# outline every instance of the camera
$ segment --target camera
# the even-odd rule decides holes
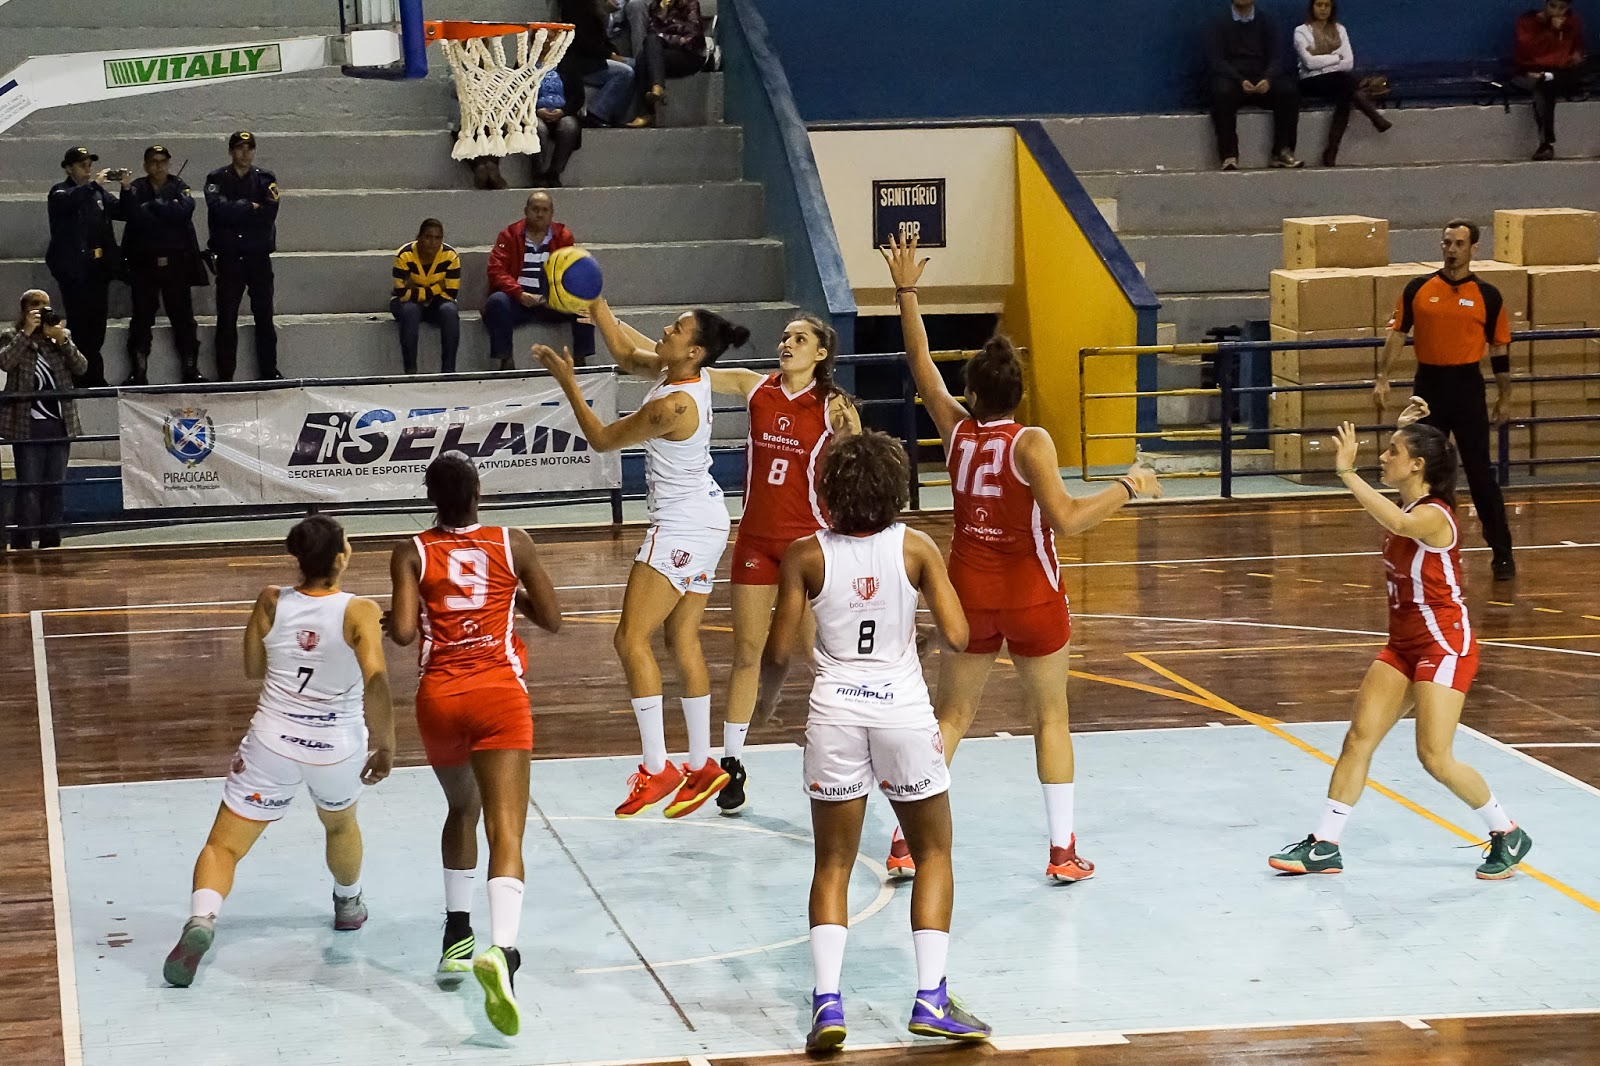
[[[129,168],[110,168],[107,173],[108,179],[120,182],[123,179],[131,176],[132,172]]]
[[[62,320],[61,315],[52,307],[46,306],[39,309],[39,319],[41,326],[55,326],[60,324]]]

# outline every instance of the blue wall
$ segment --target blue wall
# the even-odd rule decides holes
[[[1190,107],[1200,63],[1196,32],[1208,17],[1229,10],[1229,0],[918,0],[754,0],[766,17],[802,117],[809,122],[885,119],[1175,111]],[[1509,57],[1515,15],[1543,4],[1539,0],[1339,0],[1341,19],[1350,31],[1359,68],[1394,62]],[[1257,0],[1281,25],[1286,41],[1306,9],[1302,0]],[[1600,5],[1579,3],[1591,54],[1600,49]]]

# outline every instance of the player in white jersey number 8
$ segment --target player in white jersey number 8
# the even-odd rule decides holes
[[[911,916],[918,983],[908,1029],[917,1034],[964,1040],[986,1040],[990,1028],[947,995],[945,973],[953,899],[952,830],[944,749],[917,655],[915,620],[918,591],[925,599],[941,634],[953,650],[965,648],[969,628],[937,547],[927,536],[896,521],[908,498],[909,464],[901,444],[881,432],[869,431],[834,441],[824,453],[820,484],[831,528],[794,542],[783,555],[775,614],[763,658],[757,713],[770,716],[797,645],[808,598],[817,625],[816,673],[807,720],[804,779],[810,800],[816,853],[809,909],[815,980],[808,1051],[832,1050],[842,1045],[846,1034],[840,980],[848,920],[848,884],[858,851],[867,798],[876,784],[896,811],[921,872],[912,891]]]
[[[289,533],[285,545],[298,561],[303,579],[291,589],[269,586],[259,595],[244,634],[245,676],[264,682],[257,712],[234,757],[214,823],[194,868],[190,918],[162,970],[169,984],[188,988],[213,940],[218,912],[233,885],[236,868],[267,826],[281,817],[303,782],[309,789],[327,836],[326,859],[334,880],[335,930],[358,930],[368,917],[359,886],[363,851],[355,807],[363,787],[381,782],[392,770],[395,736],[377,603],[340,592],[340,579],[353,554],[340,524],[324,515],[301,520]]]

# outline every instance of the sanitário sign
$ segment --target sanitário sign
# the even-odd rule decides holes
[[[280,72],[283,68],[279,45],[269,44],[260,46],[204,51],[192,51],[104,60],[105,85],[108,89],[195,81]]]

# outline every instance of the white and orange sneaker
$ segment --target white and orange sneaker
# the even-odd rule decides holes
[[[1067,847],[1063,848],[1052,845],[1046,872],[1047,876],[1059,882],[1068,883],[1090,879],[1096,870],[1094,864],[1078,856],[1074,834]]]
[[[684,777],[674,800],[666,809],[664,813],[667,818],[679,818],[692,813],[730,782],[730,774],[722,768],[716,760],[708,758],[700,768],[692,770],[685,763],[682,768]]]
[[[885,864],[888,875],[894,879],[909,879],[914,877],[916,872],[916,864],[910,852],[909,847],[899,827],[897,825],[892,835],[890,852]]]
[[[627,818],[636,815],[673,794],[683,782],[685,777],[685,768],[669,761],[662,771],[652,775],[642,763],[637,770],[629,779],[629,796],[614,811],[617,818]]]

